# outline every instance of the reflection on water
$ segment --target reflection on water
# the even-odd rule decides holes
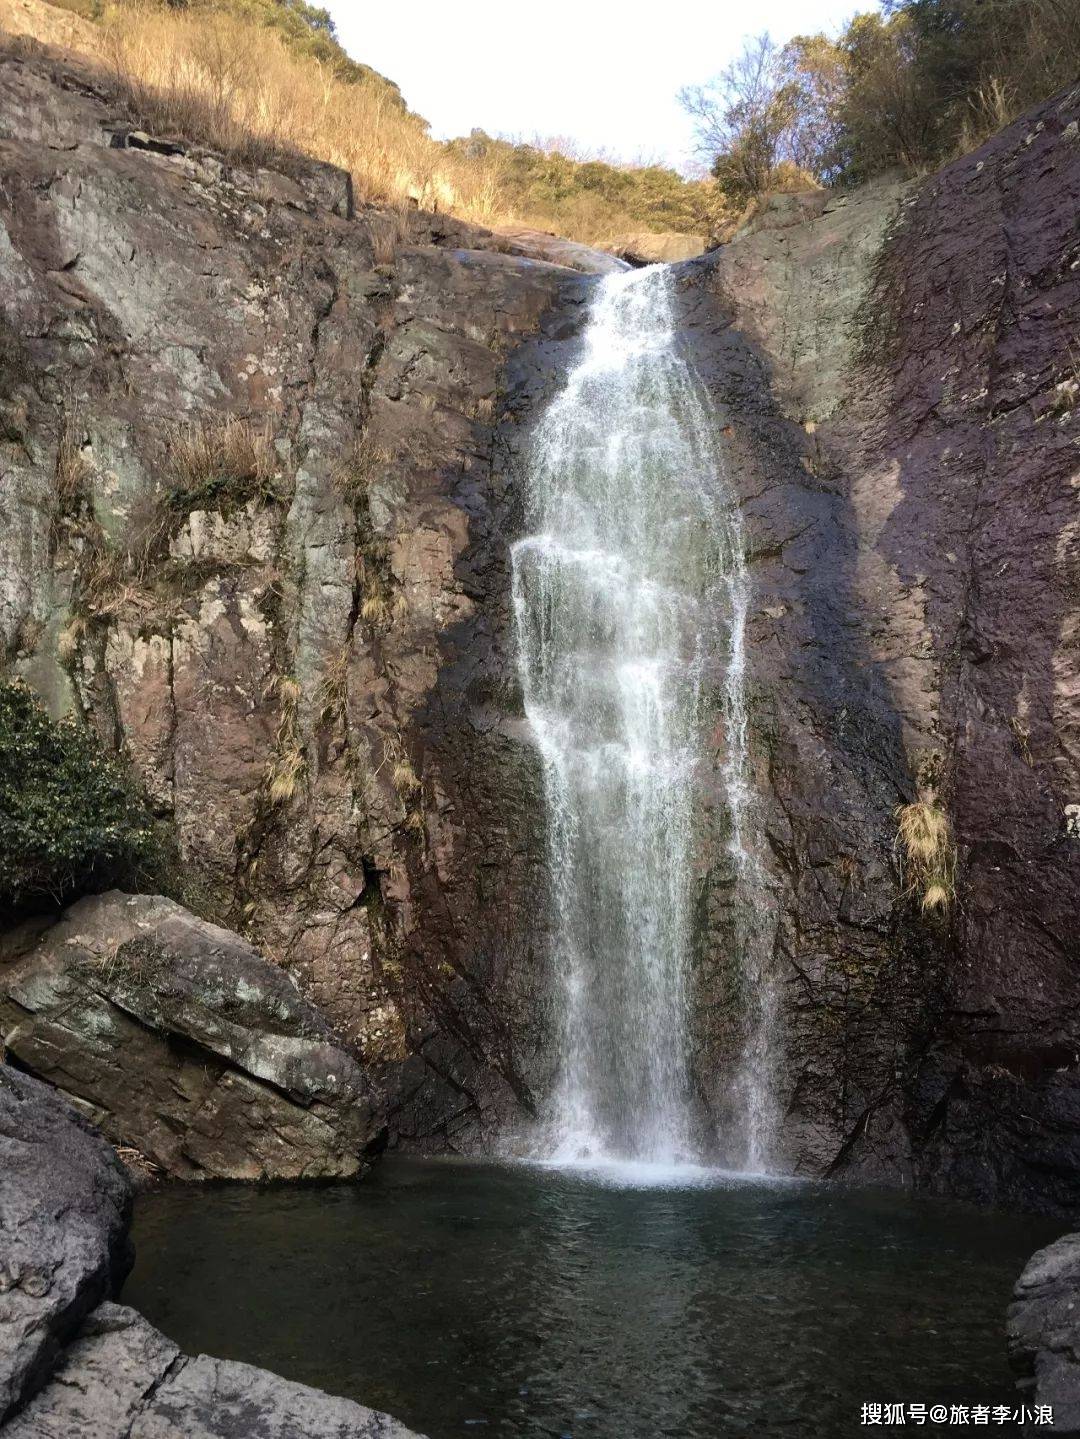
[[[433,1439],[476,1433],[581,1439],[856,1434],[863,1400],[1007,1402],[1015,1397],[1004,1357],[1002,1326],[1011,1283],[1031,1251],[1060,1232],[1061,1225],[879,1194],[856,1194],[803,1185],[750,1183],[699,1170],[678,1174],[679,1188],[646,1182],[656,1175],[392,1160],[359,1187],[257,1189],[164,1187],[139,1200],[135,1228],[138,1262],[122,1296],[189,1351],[242,1359],[390,1412]]]

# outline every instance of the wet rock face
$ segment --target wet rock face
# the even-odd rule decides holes
[[[173,891],[199,911],[246,934],[386,1076],[395,1134],[431,1146],[466,1145],[532,1104],[538,1043],[530,1015],[539,974],[530,932],[543,895],[534,762],[520,734],[509,638],[507,535],[513,529],[514,491],[493,460],[514,447],[515,415],[506,416],[507,367],[523,340],[537,337],[536,364],[517,387],[543,386],[543,337],[579,310],[583,278],[570,269],[501,253],[501,240],[443,217],[365,211],[337,171],[305,164],[248,173],[139,135],[86,74],[27,56],[7,56],[0,71],[0,146],[6,183],[0,202],[0,634],[5,659],[60,711],[80,710],[110,748],[125,752],[179,846]]]
[[[114,1295],[132,1263],[127,1233],[132,1198],[131,1183],[123,1166],[103,1138],[45,1085],[0,1063],[0,1424],[43,1383],[61,1350],[93,1308]]]
[[[365,208],[337,171],[298,163],[248,173],[138,134],[87,76],[23,55],[0,71],[0,637],[4,658],[60,711],[76,709],[131,761],[180,850],[174,891],[286,970],[385,1086],[394,1141],[468,1149],[530,1118],[549,1081],[544,962],[547,903],[537,759],[524,734],[511,635],[508,544],[522,530],[517,476],[530,424],[572,356],[593,277],[442,216],[392,216]],[[929,181],[777,199],[728,247],[678,267],[685,341],[716,404],[722,447],[742,502],[754,588],[748,643],[760,849],[769,877],[767,941],[779,987],[781,1154],[796,1170],[916,1184],[989,1201],[1064,1209],[1077,1202],[1078,705],[1076,483],[1077,99],[1065,95]],[[738,928],[719,776],[702,794],[695,1058],[708,1131],[724,1130],[744,1002],[731,960]],[[903,894],[894,816],[930,765],[956,846],[957,898],[946,920],[928,921]]]
[[[772,878],[774,966],[782,988],[780,1093],[784,1150],[797,1170],[908,1182],[984,1201],[1068,1212],[1080,1199],[1079,980],[1080,847],[1067,818],[1080,790],[1077,523],[1080,422],[1073,339],[1080,310],[1080,268],[1075,216],[1080,193],[1079,94],[1056,99],[927,182],[878,186],[762,217],[752,233],[681,271],[687,340],[722,414],[730,475],[742,495],[756,593],[750,627],[751,711],[763,853]],[[702,859],[701,1083],[719,1113],[738,1027],[723,955],[731,927],[730,884],[714,851]],[[955,840],[957,897],[946,920],[928,920],[904,896],[893,809],[912,800],[929,764]]]
[[[290,978],[232,933],[202,921],[168,899],[112,893],[80,901],[40,937],[27,936],[25,953],[0,965],[0,1024],[10,1057],[77,1100],[114,1143],[132,1146],[168,1174],[188,1178],[350,1178],[362,1172],[385,1137],[385,1102],[352,1055],[337,1042],[321,1013],[302,997]]]

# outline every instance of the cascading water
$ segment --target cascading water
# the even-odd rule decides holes
[[[513,546],[514,604],[525,712],[543,760],[549,866],[551,875],[561,1071],[544,1149],[549,1158],[637,1160],[670,1165],[694,1157],[688,1090],[688,963],[691,940],[692,788],[701,753],[699,701],[706,660],[726,650],[724,692],[727,738],[723,775],[730,812],[731,852],[737,876],[749,876],[746,709],[743,688],[747,586],[738,513],[719,466],[704,391],[677,349],[670,272],[657,266],[603,277],[593,298],[580,359],[535,429],[527,482],[527,535]],[[744,1161],[760,1168],[763,1154],[765,1041],[752,1024],[738,1086],[744,1117]]]

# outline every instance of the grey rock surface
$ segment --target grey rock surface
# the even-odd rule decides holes
[[[1032,1427],[1031,1433],[1080,1434],[1080,1234],[1068,1234],[1036,1253],[1028,1263],[1017,1282],[1007,1324],[1010,1361],[1027,1404],[1051,1405],[1054,1412],[1054,1426]]]
[[[80,901],[42,935],[32,931],[27,951],[0,963],[0,1032],[11,1056],[78,1102],[113,1141],[135,1147],[169,1174],[202,1178],[347,1178],[364,1170],[367,1152],[385,1125],[382,1100],[354,1057],[337,1042],[324,1018],[282,970],[262,958],[243,940],[159,896],[129,896],[116,891]]]
[[[0,1422],[43,1383],[63,1346],[95,1306],[113,1296],[131,1261],[127,1235],[133,1187],[126,1171],[104,1138],[45,1085],[0,1063]]]
[[[101,1134],[49,1087],[0,1063],[0,1432],[4,1439],[410,1439],[410,1432],[388,1416],[294,1383],[245,1364],[184,1355],[134,1311],[112,1302],[130,1267],[129,1225],[133,1182]]]
[[[563,266],[588,274],[604,274],[616,272],[626,268],[626,264],[619,254],[593,248],[577,242],[545,232],[525,227],[501,227],[493,232],[497,244],[509,254]]]
[[[753,595],[746,642],[759,849],[766,876],[767,945],[778,994],[774,1042],[780,1161],[800,1172],[913,1185],[978,1201],[1075,1215],[1080,1199],[1080,848],[1067,819],[1080,793],[1080,603],[1076,510],[1080,417],[1073,351],[1080,306],[1075,217],[1080,198],[1079,90],[1060,94],[931,178],[775,199],[731,245],[677,268],[685,338],[715,403],[728,477],[740,496]],[[721,1136],[740,1037],[740,995],[729,963],[738,908],[723,847],[723,792],[705,786],[695,1013],[699,1083]],[[895,810],[915,799],[928,765],[954,841],[956,900],[944,916],[925,916],[906,888]]]
[[[49,1385],[1,1431],[5,1439],[408,1439],[418,1436],[388,1415],[288,1380],[244,1363],[184,1355],[130,1307],[105,1302],[93,1314],[63,1356]]]

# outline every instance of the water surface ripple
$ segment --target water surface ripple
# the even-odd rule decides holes
[[[762,1184],[699,1171],[681,1174],[679,1187],[626,1184],[635,1174],[611,1170],[602,1184],[591,1173],[542,1167],[390,1159],[359,1186],[267,1188],[163,1187],[140,1198],[134,1223],[138,1260],[123,1296],[186,1349],[252,1362],[387,1411],[432,1439],[471,1435],[629,1439],[855,1435],[862,1400],[1005,1403],[1016,1399],[1004,1356],[1003,1321],[1011,1285],[1030,1253],[1062,1230],[1050,1221],[982,1213],[963,1206],[781,1182]]]

